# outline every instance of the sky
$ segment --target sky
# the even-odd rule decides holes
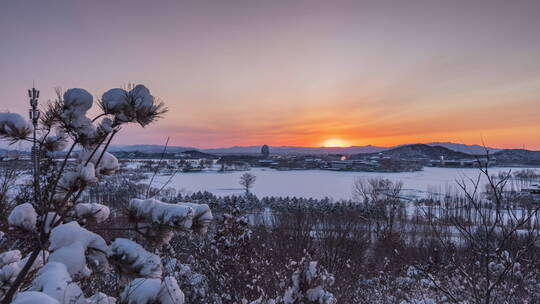
[[[0,111],[27,113],[28,103],[26,91],[34,81],[43,102],[54,97],[54,88],[84,87],[98,98],[108,89],[141,82],[168,105],[169,111],[162,120],[144,129],[134,126],[126,127],[113,144],[163,144],[170,137],[169,144],[205,148],[238,145],[306,146],[393,145],[421,142],[446,141],[468,144],[484,143],[492,147],[540,149],[540,1],[443,1],[435,0],[371,1],[263,0],[123,1],[46,1],[0,0]]]

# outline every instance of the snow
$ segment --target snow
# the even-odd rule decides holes
[[[8,264],[15,263],[13,262],[18,262],[22,257],[21,252],[18,250],[12,250],[10,251],[5,252],[1,254],[0,255],[0,267],[2,267]]]
[[[165,277],[161,285],[161,288],[157,296],[158,299],[161,304],[184,304],[184,294],[181,290],[175,278],[169,276]]]
[[[192,226],[194,214],[194,209],[189,206],[178,204],[168,204],[155,199],[148,199],[144,200],[138,199],[132,199],[129,203],[128,210],[133,214],[138,217],[157,224],[170,226],[171,227],[175,227],[188,229]]]
[[[98,223],[105,221],[109,217],[110,213],[110,209],[106,206],[101,204],[95,203],[80,203],[75,206],[74,210],[76,215],[76,216],[84,218],[91,218]]]
[[[66,91],[63,96],[64,105],[64,109],[63,114],[68,115],[72,117],[76,117],[85,116],[87,111],[92,107],[93,102],[93,98],[91,94],[87,91],[83,89],[77,88],[73,88]]]
[[[130,240],[123,238],[117,238],[111,244],[109,248],[110,250],[109,257],[121,264],[124,269],[129,273],[136,273],[138,277],[153,278],[160,278],[162,274],[162,267],[161,260],[158,256],[147,251],[140,245]]]
[[[74,190],[78,188],[78,180],[80,176],[80,172],[72,171],[68,171],[63,173],[58,183],[59,190],[63,190],[58,192],[61,192],[66,193],[70,190]],[[56,193],[58,194],[55,194],[55,199],[62,200],[65,196],[61,194]]]
[[[114,173],[119,167],[119,163],[117,158],[113,155],[108,152],[104,152],[102,158],[97,166],[96,171],[100,174],[104,174],[108,175]],[[99,159],[102,153],[102,149],[98,149],[92,156],[93,149],[82,149],[78,154],[78,161],[84,164],[89,158],[91,163],[95,166]],[[91,154],[92,158],[90,159]]]
[[[77,222],[74,221],[69,223],[61,225],[53,229],[49,238],[50,242],[49,250],[51,251],[49,262],[57,262],[64,263],[67,267],[69,273],[73,279],[77,280],[81,278],[87,277],[91,274],[91,270],[86,266],[86,253],[90,250],[96,251],[106,255],[108,248],[102,237],[79,226]]]
[[[33,291],[26,291],[18,294],[15,299],[10,303],[13,304],[38,304],[36,303],[43,304],[61,304],[57,300],[45,294],[45,293]]]
[[[37,276],[32,283],[32,285],[29,290],[32,291],[40,291],[57,300],[61,303],[70,304],[85,304],[86,302],[82,291],[78,285],[72,282],[72,279],[68,272],[66,267],[63,263],[55,262],[50,262],[38,271]]]
[[[64,122],[68,124],[76,131],[79,136],[83,136],[87,138],[92,138],[96,136],[96,129],[93,125],[91,120],[86,115],[87,111],[92,107],[93,101],[92,95],[84,89],[74,88],[66,91],[63,97],[64,107],[63,112],[61,115]]]
[[[68,142],[65,133],[60,132],[55,135],[51,135],[47,136],[43,142],[48,151],[61,151],[65,149],[67,145]]]
[[[102,105],[107,113],[114,114],[117,119],[124,122],[131,122],[137,118],[143,120],[147,117],[143,117],[154,107],[154,97],[151,95],[149,90],[143,85],[137,85],[130,92],[119,88],[115,88],[105,92],[102,96]]]
[[[394,173],[366,172],[352,172],[348,171],[338,172],[322,170],[301,170],[281,171],[265,168],[252,168],[249,172],[257,177],[256,182],[250,191],[259,197],[268,196],[285,196],[310,197],[320,199],[327,197],[337,200],[352,198],[352,186],[356,178],[361,177],[369,178],[374,177],[380,177],[394,181],[404,181],[404,192],[411,196],[425,196],[432,190],[443,192],[447,189],[452,189],[456,187],[456,180],[466,179],[470,177],[477,177],[479,169],[471,168],[451,168],[425,167],[423,171]],[[208,191],[220,196],[229,195],[242,195],[245,191],[239,184],[240,177],[245,171],[228,172],[224,173],[215,171],[205,171],[198,173],[177,173],[172,179],[169,185],[185,192]],[[160,187],[169,180],[170,176],[156,176],[153,187]],[[491,174],[497,175],[498,173],[518,169],[506,167],[494,167],[489,169]]]
[[[97,182],[94,165],[93,163],[89,162],[89,163],[85,165],[85,166],[81,164],[79,168],[79,176],[81,180],[82,181],[86,183],[91,184]]]
[[[126,285],[124,289],[120,295],[121,299],[129,304],[149,304],[156,300],[161,287],[161,283],[160,279],[153,279],[139,278],[132,281]]]
[[[25,120],[22,116],[16,113],[2,112],[0,115],[0,134],[6,134],[10,136],[14,136],[17,137],[22,134],[27,134],[33,129],[31,124]]]
[[[113,122],[110,118],[106,117],[102,119],[99,125],[100,130],[101,130],[105,133],[111,133],[113,129],[112,128]]]
[[[116,304],[116,299],[105,294],[100,292],[99,292],[87,299],[88,303],[86,304]]]
[[[9,285],[14,281],[28,260],[30,256],[30,254],[23,259],[3,266],[0,270],[0,286],[4,286]],[[30,268],[30,271],[33,271],[41,267],[48,256],[48,251],[41,251],[36,259]]]
[[[184,294],[180,289],[176,280],[174,277],[166,277],[162,283],[159,279],[149,279],[139,278],[132,281],[128,284],[126,286],[121,294],[121,299],[129,304],[148,304],[157,302],[163,304],[184,304]]]
[[[202,233],[206,233],[209,225],[213,217],[210,207],[206,204],[184,203],[179,204],[190,207],[194,210],[193,224],[192,226]]]
[[[23,203],[23,204],[16,206],[11,212],[8,218],[8,224],[13,227],[17,227],[25,230],[30,231],[34,230],[36,227],[37,218],[37,214],[33,206],[29,203]]]
[[[138,85],[133,88],[132,93],[133,98],[135,107],[139,108],[140,109],[149,109],[153,106],[154,102],[154,98],[150,93],[149,89],[148,89],[143,85]]]
[[[124,110],[129,106],[128,101],[128,91],[118,88],[113,89],[109,90],[102,95],[102,104],[106,112],[112,114],[121,115]],[[127,117],[119,116],[120,120],[126,121]]]

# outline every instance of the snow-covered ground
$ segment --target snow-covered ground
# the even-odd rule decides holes
[[[447,168],[425,167],[423,171],[415,172],[390,173],[354,172],[339,172],[319,170],[278,171],[265,168],[252,168],[249,172],[257,177],[252,192],[259,196],[291,196],[320,198],[329,197],[337,200],[342,199],[351,199],[353,181],[358,177],[373,177],[380,176],[395,181],[403,181],[406,195],[421,196],[428,192],[439,192],[443,193],[448,189],[455,188],[457,180],[476,178],[479,172],[476,168]],[[206,190],[217,195],[226,195],[239,194],[243,192],[239,182],[240,176],[247,171],[221,173],[214,171],[205,171],[197,173],[177,173],[168,185],[186,193]],[[490,168],[490,174],[497,174],[502,171],[506,172],[510,170],[515,171],[524,168]],[[159,186],[168,180],[171,176],[157,176],[154,181],[153,186]]]

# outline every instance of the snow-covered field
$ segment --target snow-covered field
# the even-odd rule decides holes
[[[280,171],[263,168],[252,168],[249,172],[257,177],[252,192],[259,196],[291,196],[320,198],[329,197],[337,200],[342,199],[350,199],[354,180],[358,177],[371,177],[380,176],[395,181],[403,181],[406,195],[421,196],[429,191],[443,192],[447,189],[455,188],[457,180],[476,178],[480,172],[476,169],[468,168],[444,168],[426,167],[423,171],[415,172],[392,173],[352,172],[338,172],[319,170]],[[197,173],[177,173],[172,179],[169,186],[189,193],[206,190],[217,195],[226,195],[239,194],[243,191],[239,183],[240,176],[246,171],[221,173],[214,171],[204,171]],[[171,176],[157,176],[154,181],[154,186],[159,186],[168,180]],[[523,168],[490,168],[490,174],[497,174],[502,171],[519,170]]]

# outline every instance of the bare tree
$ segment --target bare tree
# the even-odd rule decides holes
[[[240,185],[242,185],[244,187],[246,195],[250,193],[249,192],[250,188],[252,188],[256,180],[256,176],[252,174],[248,173],[244,173],[240,178]]]
[[[401,190],[404,184],[400,181],[394,182],[390,180],[378,177],[372,178],[357,178],[354,183],[352,192],[353,198],[356,202],[363,204],[368,214],[368,226],[375,224],[377,234],[381,232],[391,232],[393,231],[397,213],[402,206],[401,195]]]
[[[466,302],[479,304],[502,303],[522,303],[522,296],[533,294],[531,282],[535,282],[537,264],[534,249],[539,239],[537,227],[533,227],[533,222],[538,217],[539,205],[527,211],[520,208],[514,208],[516,197],[505,190],[511,176],[510,171],[497,177],[489,174],[488,163],[478,163],[480,172],[476,178],[472,178],[467,181],[458,181],[458,186],[462,191],[466,202],[474,215],[473,217],[453,216],[442,218],[443,210],[437,214],[431,215],[429,223],[434,233],[434,237],[447,256],[448,266],[438,265],[432,257],[426,266],[421,265],[417,267],[439,292],[445,295],[451,303],[461,303]],[[482,186],[483,181],[487,183],[485,192]]]

